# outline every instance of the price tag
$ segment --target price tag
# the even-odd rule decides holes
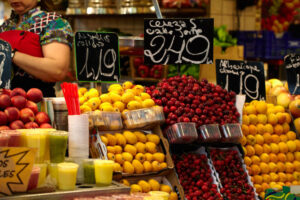
[[[76,76],[79,81],[96,82],[118,82],[120,77],[119,54],[118,36],[113,33],[82,32],[76,32],[75,37],[75,43],[76,65]]]
[[[12,63],[11,56],[11,47],[9,43],[3,40],[0,40],[0,88],[10,89],[11,75],[11,67]]]
[[[193,18],[189,19],[144,19],[144,59],[146,64],[154,65],[157,64],[204,64],[202,63],[211,64],[213,61],[213,33],[214,23],[213,19],[196,19]]]
[[[11,195],[16,192],[26,192],[27,190],[28,183],[31,173],[35,157],[36,149],[27,148],[21,147],[20,148],[14,147],[0,147],[0,196],[6,196]]]
[[[249,102],[253,100],[265,100],[265,84],[264,67],[262,62],[235,61],[233,60],[222,60],[216,59],[216,68],[217,84],[220,85],[224,88],[229,91],[233,91],[238,94],[242,94],[246,95],[246,102]]]
[[[290,93],[294,95],[296,94],[300,94],[300,55],[292,54],[288,55],[284,58],[285,67],[287,76],[288,86]]]

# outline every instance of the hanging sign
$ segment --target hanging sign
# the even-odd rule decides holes
[[[287,77],[288,86],[289,90],[292,95],[299,94],[300,94],[300,55],[295,54],[291,54],[286,56],[285,56],[284,60]]]
[[[263,63],[259,62],[238,61],[232,60],[222,60],[216,59],[216,66],[217,84],[230,91],[234,91],[237,94],[242,94],[246,95],[246,102],[249,102],[253,100],[265,100],[265,83],[264,68]]]
[[[11,52],[12,50],[10,44],[7,42],[3,40],[0,40],[0,88],[10,89],[11,73],[11,65],[12,67]]]
[[[144,19],[144,63],[153,65],[158,64],[207,64],[211,64],[213,61],[213,37],[214,23],[213,19],[198,19],[193,18],[189,19]]]
[[[96,82],[118,82],[120,77],[119,52],[118,36],[113,33],[84,32],[76,32],[75,37],[75,43],[76,65],[76,76],[79,81]]]
[[[23,147],[17,148],[19,147],[0,147],[0,196],[8,196],[14,193],[19,192],[26,192],[27,190],[28,183],[32,170],[35,157],[36,149],[27,148]]]

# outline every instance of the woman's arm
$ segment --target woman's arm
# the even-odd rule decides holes
[[[31,56],[17,51],[14,56],[13,63],[25,71],[33,76],[46,82],[54,82],[63,80],[67,73],[70,62],[70,48],[67,44],[56,42],[55,41],[48,44],[42,45],[42,49],[44,57],[43,58]]]

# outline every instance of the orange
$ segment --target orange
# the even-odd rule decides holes
[[[249,133],[249,129],[248,125],[242,124],[241,128],[244,136],[247,136]]]
[[[288,137],[285,135],[280,135],[280,138],[281,142],[287,142],[288,141]]]
[[[270,133],[265,133],[263,134],[264,140],[264,141],[266,144],[270,144],[272,141],[272,137]]]
[[[254,175],[253,178],[254,179],[253,182],[255,184],[262,184],[263,180],[262,176],[258,175]]]
[[[293,153],[289,152],[286,154],[287,158],[288,163],[289,162],[293,162],[295,159],[295,157]]]
[[[300,172],[300,161],[295,160],[293,163],[295,171]]]
[[[248,105],[244,107],[243,112],[245,114],[249,114],[247,115],[252,114],[256,114],[256,109],[254,105]]]
[[[285,186],[286,186],[290,187],[292,183],[290,182],[285,182]]]
[[[294,152],[294,159],[298,161],[300,161],[300,152]]]
[[[264,137],[262,135],[258,134],[256,136],[255,134],[256,144],[263,145],[264,143]]]
[[[277,116],[278,122],[279,124],[283,124],[286,120],[286,117],[283,113],[279,112],[280,113],[276,113],[276,118]]]
[[[257,113],[262,114],[266,114],[267,112],[268,106],[267,108],[267,103],[264,101],[259,101],[257,102],[256,102],[255,106]]]
[[[279,179],[279,181],[282,182],[286,182],[287,181],[287,177],[285,173],[281,172],[278,173]]]
[[[261,135],[265,133],[264,125],[262,124],[258,124],[256,125],[257,129],[257,133]]]
[[[277,165],[273,162],[270,162],[268,163],[270,172],[275,172],[275,174],[278,170],[278,169]]]
[[[253,146],[249,145],[248,145],[244,148],[246,148],[247,154],[246,155],[250,157],[251,156],[255,155],[255,150]]]
[[[269,174],[263,174],[262,177],[263,178],[263,182],[268,183],[271,181],[271,178]]]
[[[300,140],[296,139],[297,140],[294,140],[296,144],[296,151],[300,151]]]
[[[264,191],[269,188],[270,188],[269,184],[266,182],[265,182],[261,184],[262,190]],[[263,198],[264,198],[264,197],[263,196]]]
[[[267,116],[264,114],[259,114],[257,115],[258,121],[258,123],[265,125],[267,122]]]
[[[258,195],[263,199],[265,198],[265,192],[262,192]]]
[[[270,173],[271,181],[274,182],[278,182],[279,178],[279,177],[276,173],[272,172]]]
[[[294,171],[294,167],[293,163],[289,162],[286,162],[285,165],[286,169],[285,170],[286,173],[293,173]]]
[[[285,164],[282,162],[277,162],[278,172],[285,172]]]
[[[266,153],[264,153],[260,155],[260,160],[263,162],[268,163],[270,160],[270,158],[268,154]],[[252,162],[252,159],[251,160]]]
[[[256,190],[257,194],[258,193],[262,192],[262,188],[260,184],[254,184],[254,186]]]
[[[284,134],[290,131],[290,125],[286,122],[282,124],[283,130],[283,132]]]
[[[278,144],[280,152],[283,153],[287,153],[289,149],[286,143],[282,142],[281,142]]]
[[[286,162],[287,160],[286,154],[282,153],[280,153],[277,155],[278,161],[282,162]]]
[[[300,173],[298,172],[293,172],[294,181],[299,181],[300,179]]]
[[[260,163],[259,167],[260,165],[260,170],[262,174],[268,174],[269,172],[269,168],[268,164],[267,164],[263,162],[261,163]]]
[[[275,112],[277,113],[280,112],[284,113],[285,112],[285,108],[284,107],[280,105],[277,105],[273,108],[275,108]]]
[[[249,116],[250,125],[251,124],[256,125],[258,121],[258,119],[256,115],[255,114],[251,114],[247,116]]]
[[[246,166],[246,170],[247,170],[250,176],[254,175],[252,173],[252,171],[251,166]]]
[[[248,166],[250,166],[252,163],[252,159],[250,157],[246,156],[245,155],[244,160],[245,164]]]
[[[299,185],[299,181],[294,180],[292,183],[292,185]]]
[[[292,119],[290,114],[288,113],[284,113],[285,117],[286,117],[286,121],[285,122],[289,124],[291,123]]]
[[[277,114],[271,113],[270,112],[267,116],[268,120],[268,123],[272,125],[276,125],[278,123],[278,119],[276,115]]]
[[[261,168],[257,165],[253,164],[255,165],[251,165],[251,171],[253,175],[257,175],[260,174],[261,170]]]
[[[273,153],[277,154],[279,151],[279,146],[277,144],[273,143],[271,143],[270,146],[272,150],[271,149],[272,153]]]
[[[274,134],[275,135],[270,136],[272,137],[272,142],[278,144],[280,141],[280,137],[279,136]]]
[[[263,144],[264,153],[270,153],[271,152],[271,148],[270,145],[266,144]]]
[[[296,142],[293,141],[295,140],[291,140],[286,143],[288,147],[289,152],[295,152],[297,148]]]
[[[265,131],[271,134],[274,132],[273,126],[270,124],[266,124],[265,127]]]
[[[276,163],[278,160],[277,155],[273,153],[271,153],[269,154],[270,160],[270,162],[272,162]]]
[[[255,125],[251,124],[248,126],[249,130],[249,134],[254,135],[258,134],[257,133],[257,129]]]
[[[242,124],[245,125],[249,125],[250,123],[250,121],[249,116],[244,114],[242,117]]]
[[[292,131],[288,131],[290,132],[286,132],[288,133],[286,134],[289,140],[295,140],[296,138],[296,133]]]
[[[260,158],[257,156],[255,155],[251,157],[252,163],[253,164],[257,164],[257,166],[260,162]]]
[[[292,182],[294,181],[294,178],[293,174],[289,173],[286,173],[287,181]]]
[[[249,135],[245,138],[247,138],[247,144],[253,146],[256,144],[256,140],[255,136],[251,135]]]
[[[284,130],[283,131],[283,126],[279,124],[276,124],[274,127],[274,133],[278,135],[279,135],[283,134]]]
[[[256,155],[260,156],[264,151],[263,147],[261,145],[257,144],[254,145],[255,153]]]

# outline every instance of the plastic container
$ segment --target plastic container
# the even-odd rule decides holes
[[[222,139],[222,135],[220,131],[219,125],[217,124],[209,124],[207,125],[203,125],[199,127],[199,141],[202,142],[217,142],[221,140]]]
[[[10,135],[6,133],[2,132],[0,134],[0,147],[7,147],[9,143]]]
[[[112,180],[113,171],[114,161],[108,160],[94,160],[95,170],[95,175],[96,185],[99,186],[108,186],[111,184]]]
[[[95,184],[95,170],[94,159],[84,159],[83,162],[84,179],[84,183],[87,184]]]
[[[35,162],[38,163],[44,163],[46,154],[46,144],[47,134],[44,133],[44,132],[36,130],[31,130],[25,133],[25,141],[26,147],[35,148],[37,148],[37,150]]]
[[[89,122],[89,126],[91,126],[91,124],[96,127],[99,131],[116,130],[121,130],[123,127],[121,116],[121,113],[117,112],[108,112],[96,111],[91,113],[93,122]]]
[[[7,133],[10,137],[8,142],[8,146],[11,147],[21,147],[22,145],[22,138],[21,133],[15,130],[5,130],[0,132],[5,133]]]
[[[58,167],[57,165],[59,164],[55,163],[51,163],[49,164],[48,165],[48,174],[50,175],[50,179],[51,177],[52,181],[56,182],[55,183],[56,186],[58,182]]]
[[[68,132],[64,131],[52,131],[54,132],[49,132],[49,139],[50,155],[50,159],[51,163],[57,163],[64,162],[66,152],[68,141]]]
[[[76,179],[78,167],[78,164],[72,163],[59,163],[58,166],[58,186],[59,190],[74,190],[76,185]]]
[[[45,163],[42,163],[38,164],[34,164],[34,166],[36,166],[40,168],[39,178],[38,179],[38,183],[37,187],[41,187],[45,182],[47,174],[47,164]]]
[[[31,190],[36,188],[38,184],[39,177],[40,171],[40,167],[36,166],[34,166],[32,170],[28,184],[27,190]]]
[[[240,124],[236,124],[238,123],[234,124],[226,124],[221,126],[222,133],[223,137],[222,136],[222,141],[226,142],[235,143],[239,143],[240,139],[244,136],[243,135]]]
[[[170,143],[175,144],[183,144],[190,143],[196,140],[197,140],[198,136],[196,126],[196,124],[191,122],[186,122],[188,123],[183,122],[182,123],[178,123],[174,124],[167,129],[166,132],[167,137]]]

